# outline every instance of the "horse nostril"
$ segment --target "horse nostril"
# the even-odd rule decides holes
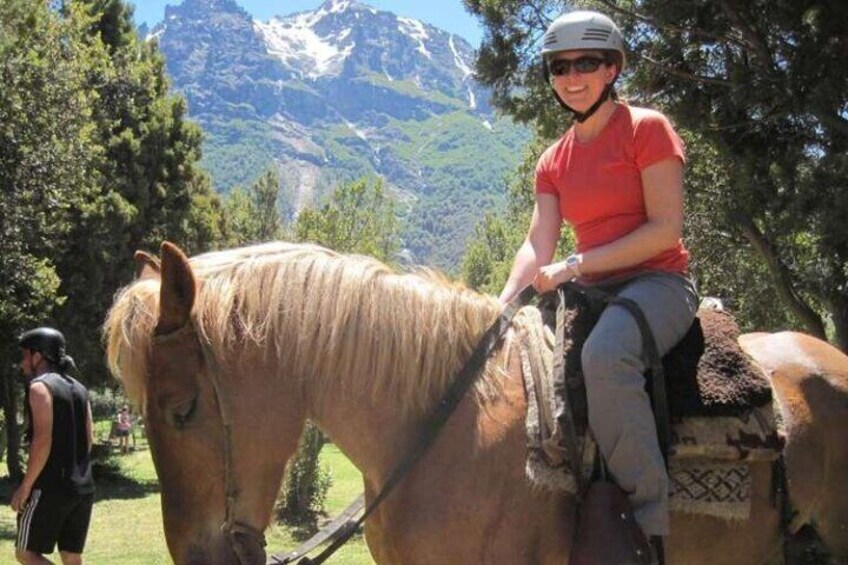
[[[266,553],[264,547],[264,538],[260,541],[254,536],[246,536],[242,534],[236,534],[236,543],[233,548],[238,558],[238,562],[244,565],[264,565],[266,562]]]
[[[186,556],[185,565],[199,565],[209,563],[209,560],[203,548],[193,544],[186,550],[185,555]]]

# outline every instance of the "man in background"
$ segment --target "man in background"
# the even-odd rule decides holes
[[[49,327],[40,327],[24,333],[18,341],[22,351],[21,367],[27,378],[26,406],[29,417],[29,458],[24,479],[12,496],[11,506],[17,513],[16,557],[19,563],[30,565],[52,563],[43,556],[52,553],[57,543],[63,565],[81,565],[93,505],[94,491],[90,457],[93,435],[92,413],[86,388],[68,374],[75,368],[73,359],[65,354],[65,338],[59,331]]]

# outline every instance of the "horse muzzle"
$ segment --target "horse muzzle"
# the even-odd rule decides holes
[[[253,527],[239,523],[222,525],[220,535],[213,538],[208,538],[204,541],[191,543],[182,551],[174,554],[175,563],[182,565],[266,565],[265,540],[264,535]]]
[[[240,565],[265,565],[266,561],[266,554],[265,549],[266,541],[263,533],[252,526],[238,522],[236,522],[230,525],[226,524],[222,525],[222,530],[231,547],[236,559],[235,564]]]

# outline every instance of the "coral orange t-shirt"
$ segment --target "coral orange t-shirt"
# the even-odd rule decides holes
[[[647,222],[641,174],[642,170],[665,159],[676,158],[685,161],[684,145],[665,116],[656,111],[619,104],[600,134],[588,143],[578,142],[573,127],[544,152],[537,163],[535,189],[537,193],[557,196],[561,218],[573,226],[577,242],[577,252],[582,253],[621,238]],[[688,268],[688,252],[679,240],[677,245],[660,253],[638,265],[614,271],[584,276],[589,283],[651,270],[686,273]]]

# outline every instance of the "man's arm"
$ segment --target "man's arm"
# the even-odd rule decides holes
[[[52,446],[52,432],[53,418],[52,397],[47,386],[42,383],[34,383],[29,390],[29,402],[31,411],[33,428],[33,437],[30,447],[27,468],[23,481],[13,495],[11,502],[12,509],[17,512],[21,511],[29,498],[33,485],[46,465]]]

